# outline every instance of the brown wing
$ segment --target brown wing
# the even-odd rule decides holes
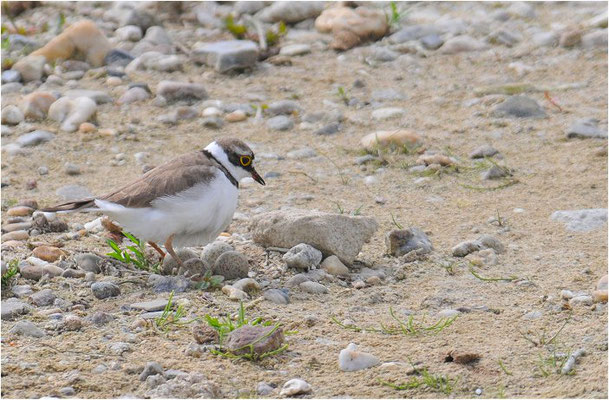
[[[217,170],[216,162],[210,159],[201,151],[186,154],[159,166],[146,173],[140,178],[110,193],[100,197],[100,199],[110,201],[128,207],[138,208],[149,207],[154,200],[160,197],[177,194],[199,183],[208,182],[214,177]]]

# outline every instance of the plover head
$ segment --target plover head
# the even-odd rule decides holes
[[[231,174],[234,178],[238,181],[246,177],[251,177],[262,185],[266,185],[263,179],[254,168],[254,161],[255,157],[253,151],[241,140],[234,138],[221,138],[209,144],[205,149],[213,155]]]

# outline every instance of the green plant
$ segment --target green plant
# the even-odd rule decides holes
[[[138,239],[130,233],[123,231],[122,234],[130,240],[134,245],[126,246],[126,250],[121,250],[117,243],[110,239],[106,240],[107,244],[115,251],[106,254],[110,257],[127,264],[134,264],[138,269],[150,271],[158,271],[159,263],[153,263],[149,261],[145,254],[145,243]]]
[[[164,332],[167,332],[171,326],[180,326],[187,325],[200,319],[198,318],[186,321],[180,321],[186,314],[184,307],[180,304],[173,312],[172,310],[174,307],[173,301],[174,291],[172,291],[169,296],[168,301],[163,311],[162,315],[154,319],[154,323],[157,328]]]
[[[1,49],[4,50],[10,50],[10,41],[8,36],[1,40]]]
[[[404,13],[398,11],[397,4],[395,1],[391,1],[390,4],[390,15],[386,15],[387,20],[390,26],[393,26],[398,25],[403,16]]]
[[[345,105],[348,105],[350,100],[348,96],[346,94],[345,90],[343,86],[339,86],[337,89],[337,93],[339,98],[342,100]]]
[[[242,358],[254,361],[258,361],[270,356],[278,354],[284,351],[288,348],[287,344],[275,350],[260,355],[254,352],[254,345],[272,335],[276,330],[280,328],[281,324],[270,321],[264,321],[262,317],[257,317],[250,321],[246,318],[244,305],[241,301],[236,319],[234,319],[229,315],[219,318],[213,317],[207,314],[204,317],[209,326],[218,332],[219,340],[219,349],[211,351],[212,353],[230,358]],[[274,326],[271,330],[252,343],[248,344],[245,348],[249,348],[249,353],[237,355],[222,347],[228,334],[234,330],[248,324],[254,326],[258,325],[267,326]],[[287,335],[292,332],[286,332]]]
[[[268,45],[269,46],[273,46],[277,44],[279,42],[280,38],[284,36],[287,32],[287,28],[286,24],[282,21],[280,21],[278,27],[277,32],[276,32],[271,29],[267,30],[265,34],[265,38]]]
[[[398,223],[393,214],[392,212],[391,214],[392,222],[398,229],[402,230],[403,228],[403,226],[399,223]]]
[[[526,334],[519,329],[518,331],[526,340],[530,342],[535,346],[543,346],[547,345],[552,344],[556,341],[559,335],[563,330],[566,326],[572,317],[571,313],[564,322],[562,326],[558,329],[556,333],[548,338],[546,336],[546,332],[545,327],[541,333],[537,332],[536,338],[533,337]]]
[[[19,271],[18,264],[18,260],[16,259],[12,259],[14,260],[9,261],[7,270],[1,277],[1,284],[2,288],[7,288],[10,286],[12,279]]]
[[[511,376],[512,374],[507,368],[504,364],[502,360],[498,360],[498,363],[500,367],[503,371],[506,374]]]
[[[426,368],[419,370],[415,368],[416,373],[419,374],[419,377],[414,377],[402,384],[395,384],[379,379],[380,383],[386,386],[392,387],[393,389],[400,390],[408,390],[424,386],[434,391],[443,392],[446,396],[452,393],[458,380],[441,375],[433,374],[429,373]]]
[[[209,288],[213,288],[220,287],[224,279],[221,275],[212,275],[211,271],[207,270],[199,282],[194,286],[200,290],[204,290]]]
[[[243,39],[247,33],[247,27],[242,24],[235,24],[233,15],[229,14],[224,20],[224,24],[226,29],[237,39]]]
[[[516,276],[505,277],[491,278],[483,277],[476,272],[473,268],[474,267],[469,267],[469,271],[473,276],[482,281],[492,282],[499,281],[511,282],[515,280],[520,279]]]

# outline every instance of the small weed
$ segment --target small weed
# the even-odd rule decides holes
[[[402,18],[404,13],[402,11],[402,13],[398,11],[397,3],[395,1],[391,1],[390,4],[390,15],[386,15],[387,21],[388,22],[390,26],[394,26],[399,25],[399,23]]]
[[[339,98],[342,100],[345,105],[348,105],[350,100],[346,93],[344,88],[343,86],[339,86],[337,89],[337,93]]]
[[[538,361],[536,367],[542,377],[547,377],[554,374],[560,374],[563,367],[569,358],[572,353],[558,353],[555,348],[551,351],[549,351],[549,355],[545,358],[540,352]],[[576,372],[574,370],[570,370],[568,374],[573,374]]]
[[[229,14],[224,20],[224,25],[227,30],[237,39],[243,39],[247,33],[247,26],[240,24],[235,24],[233,16]]]
[[[471,266],[469,270],[472,275],[478,279],[482,281],[489,282],[496,282],[498,281],[511,282],[515,280],[520,279],[516,276],[505,277],[501,277],[493,278],[483,277],[476,272]]]
[[[344,325],[334,317],[331,318],[332,321],[344,329],[352,330],[356,332],[364,332],[381,333],[389,335],[415,335],[423,333],[439,333],[451,325],[456,320],[457,316],[449,318],[442,318],[434,324],[426,326],[424,320],[420,322],[416,322],[413,315],[410,315],[407,321],[402,321],[395,313],[391,306],[389,312],[392,319],[397,322],[397,326],[386,326],[381,323],[380,328],[368,327],[361,327],[354,325]]]
[[[211,271],[207,270],[199,282],[198,281],[194,288],[201,290],[205,290],[209,288],[216,288],[220,287],[224,279],[221,275],[212,275]]]
[[[18,265],[19,263],[17,259],[12,259],[14,260],[9,261],[7,270],[1,277],[1,287],[4,289],[10,287],[13,278],[19,271]]]
[[[339,214],[348,214],[352,216],[356,216],[361,215],[361,209],[362,209],[364,205],[363,204],[361,205],[356,209],[350,212],[349,212],[343,208],[341,204],[338,202],[336,201],[332,202],[336,205],[338,210]]]
[[[342,171],[338,164],[331,158],[322,152],[318,151],[322,156],[330,161],[337,171],[340,177],[342,185],[348,185],[349,183],[349,179]]]
[[[392,222],[398,229],[402,230],[403,228],[403,226],[399,223],[397,221],[394,215],[393,214],[392,212],[391,214]]]
[[[64,16],[63,12],[60,12],[58,18],[58,32],[62,32],[66,22],[65,14]]]
[[[498,363],[500,367],[506,375],[512,375],[512,373],[507,369],[502,360],[498,360]]]
[[[501,216],[498,209],[496,209],[496,217],[491,220],[490,222],[491,224],[495,224],[499,227],[503,227],[507,226],[507,218]]]
[[[161,316],[154,319],[155,327],[166,333],[171,326],[180,326],[187,325],[198,320],[198,318],[193,319],[188,321],[179,321],[187,315],[182,305],[178,306],[175,311],[172,311],[173,307],[173,301],[174,291],[172,291],[169,296],[167,305],[165,307]]]
[[[4,50],[10,50],[11,44],[8,36],[7,36],[1,40],[1,49]]]
[[[459,184],[461,187],[472,190],[479,191],[493,191],[503,189],[511,186],[521,182],[517,179],[515,179],[511,178],[513,179],[508,179],[503,183],[499,185],[495,186],[491,186],[487,187],[483,186],[476,186],[465,184]]]
[[[536,338],[530,336],[519,330],[518,331],[526,340],[532,343],[535,347],[548,345],[554,343],[560,334],[566,326],[570,320],[573,314],[570,314],[563,324],[558,330],[555,334],[548,338],[547,339],[546,334],[545,327],[541,333],[537,333]],[[531,333],[530,331],[526,333]]]
[[[287,28],[286,24],[282,21],[281,20],[278,26],[277,32],[276,32],[271,29],[267,30],[265,36],[268,46],[273,46],[277,44],[281,38],[282,37],[287,33]]]
[[[420,377],[414,377],[403,384],[395,384],[388,382],[379,379],[380,383],[398,390],[408,390],[424,386],[434,391],[441,392],[449,396],[453,391],[458,380],[446,377],[446,376],[429,373],[427,369],[423,369],[421,370],[416,370]]]
[[[158,271],[159,263],[151,263],[147,258],[145,254],[145,243],[138,239],[128,232],[123,232],[123,235],[127,237],[134,245],[128,246],[126,250],[121,250],[117,243],[110,239],[106,240],[107,244],[115,251],[106,254],[108,256],[127,264],[134,264],[138,269],[150,271]]]
[[[502,399],[506,398],[505,390],[505,386],[503,385],[499,385],[497,389],[497,393],[496,397]]]
[[[217,318],[213,317],[208,314],[204,317],[209,326],[217,331],[219,336],[219,348],[211,353],[230,358],[243,358],[252,361],[258,361],[270,356],[278,354],[284,351],[288,348],[288,343],[273,351],[259,355],[254,352],[254,345],[258,342],[263,340],[273,334],[282,325],[278,323],[273,324],[273,321],[264,321],[261,316],[250,321],[246,318],[245,309],[241,301],[236,319],[232,319],[230,315],[222,318]],[[234,330],[248,324],[252,325],[273,326],[273,329],[263,336],[258,338],[256,342],[248,344],[249,349],[249,353],[240,355],[236,355],[223,348],[224,341],[226,340],[228,334]]]

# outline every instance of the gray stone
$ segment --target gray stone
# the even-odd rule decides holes
[[[321,264],[321,268],[325,271],[331,275],[338,276],[345,276],[349,275],[349,269],[341,262],[339,258],[334,255],[332,255],[323,260]]]
[[[608,215],[608,209],[581,209],[579,210],[568,210],[556,211],[551,214],[551,219],[556,221],[563,222],[568,231],[581,232],[586,232],[600,229],[607,223]]]
[[[444,41],[440,35],[434,33],[421,37],[420,41],[424,48],[428,50],[436,50],[441,47],[444,43]]]
[[[418,40],[424,37],[432,35],[438,35],[442,33],[440,28],[432,25],[414,25],[405,27],[393,34],[389,38],[389,42],[394,44],[398,44],[414,40]]]
[[[342,125],[340,123],[334,122],[336,123],[331,123],[322,127],[322,128],[318,129],[314,131],[314,134],[323,136],[330,135],[334,134],[340,131]]]
[[[256,64],[259,52],[258,47],[254,42],[247,40],[230,40],[204,44],[192,50],[191,58],[196,62],[207,65],[214,68],[218,72],[223,73],[250,68],[253,68]]]
[[[205,246],[201,254],[201,258],[206,261],[208,265],[213,266],[220,255],[226,252],[230,251],[234,251],[234,248],[229,244],[223,241],[217,240]]]
[[[167,255],[163,260],[162,269],[162,273],[167,275],[176,274],[179,268],[179,266],[177,262],[171,255]],[[184,262],[194,258],[198,258],[198,254],[194,251],[190,249],[186,248],[181,248],[176,251],[176,255]]]
[[[546,116],[544,109],[535,100],[525,96],[511,96],[496,107],[493,111],[493,115],[497,117],[531,118],[541,118]]]
[[[14,319],[20,315],[27,314],[30,310],[30,306],[25,303],[13,298],[0,302],[1,316],[1,320],[10,320]]]
[[[494,43],[502,44],[508,47],[511,47],[518,43],[522,40],[522,36],[512,31],[508,31],[503,29],[499,29],[488,36],[488,41],[491,43],[496,44]]]
[[[119,356],[126,352],[130,352],[132,351],[132,347],[129,343],[121,342],[117,342],[113,343],[109,343],[107,347],[108,347],[109,352],[114,355],[119,355]]]
[[[607,49],[608,45],[608,29],[602,29],[600,30],[596,30],[583,35],[581,39],[582,47],[588,49],[596,48]]]
[[[494,165],[486,171],[482,173],[482,179],[485,180],[494,180],[503,178],[510,175],[506,168],[501,167],[496,165]]]
[[[283,331],[281,327],[257,325],[245,325],[230,332],[227,337],[225,343],[225,348],[234,355],[252,354],[256,356],[261,356],[266,353],[279,349],[282,345],[284,341]]]
[[[317,282],[310,281],[306,281],[299,284],[300,289],[304,291],[305,292],[313,294],[324,294],[328,293],[328,289],[323,285]]]
[[[290,44],[292,45],[288,45],[282,46],[279,54],[281,55],[288,56],[297,56],[307,54],[311,52],[311,46],[307,44]]]
[[[3,83],[20,82],[21,80],[21,75],[18,71],[14,70],[6,70],[2,72],[1,78],[1,82]]]
[[[374,60],[382,62],[388,62],[396,60],[400,55],[400,54],[396,52],[385,47],[376,46],[371,49],[370,53],[370,57]]]
[[[64,170],[67,175],[79,175],[81,172],[81,170],[79,166],[73,163],[67,162],[64,165]]]
[[[298,103],[292,100],[283,100],[275,102],[268,105],[268,108],[264,111],[271,116],[284,115],[291,115],[296,112],[300,112],[302,109]]]
[[[130,104],[135,102],[142,101],[146,100],[150,98],[150,94],[144,89],[140,87],[133,87],[128,90],[118,99],[117,104]]]
[[[53,140],[55,136],[53,133],[43,130],[38,130],[19,136],[16,141],[20,146],[25,147],[32,147]]]
[[[267,5],[265,1],[237,1],[234,6],[234,10],[238,15],[247,14],[253,14],[263,9]]]
[[[172,45],[172,39],[164,29],[163,27],[159,26],[152,26],[147,29],[144,37],[142,40],[153,44],[160,45]]]
[[[43,266],[39,265],[31,265],[25,264],[27,265],[20,265],[19,269],[21,275],[24,279],[35,280],[39,280],[42,276],[44,274],[44,270]],[[3,235],[3,239],[4,237],[6,235]]]
[[[112,315],[104,312],[98,311],[93,314],[90,318],[90,320],[94,325],[98,326],[102,326],[107,324],[113,320],[114,318]]]
[[[541,32],[534,34],[531,38],[531,42],[539,47],[553,47],[557,46],[559,41],[559,37],[557,33],[549,31],[550,32]]]
[[[289,268],[302,269],[307,270],[317,268],[322,259],[322,254],[320,251],[309,245],[304,243],[300,243],[292,248],[286,253],[282,257]]]
[[[142,372],[139,376],[139,380],[143,382],[144,381],[146,381],[148,377],[156,375],[163,375],[163,368],[159,363],[155,362],[147,362],[146,366]]]
[[[224,120],[219,117],[213,116],[211,117],[207,117],[202,119],[201,121],[201,125],[208,128],[216,129],[220,129],[224,124]]]
[[[76,265],[82,270],[88,272],[92,272],[98,275],[101,271],[100,266],[103,261],[102,258],[92,253],[83,253],[85,254],[80,254],[75,257]]]
[[[61,275],[62,277],[69,278],[74,278],[81,279],[85,277],[86,273],[86,272],[81,270],[75,269],[66,269]]]
[[[371,95],[372,99],[379,102],[390,101],[401,101],[407,98],[404,93],[393,88],[385,88],[383,89],[376,89],[372,91]]]
[[[470,36],[465,35],[449,38],[444,44],[439,51],[445,54],[454,54],[464,52],[480,51],[488,48],[488,45]]]
[[[311,280],[310,277],[303,273],[299,273],[290,278],[286,283],[286,286],[290,287],[294,287],[299,285],[300,283],[305,282]]]
[[[55,194],[60,197],[65,201],[69,201],[81,199],[86,198],[93,197],[93,194],[89,190],[89,189],[83,186],[79,185],[71,184],[73,185],[67,185],[60,188],[56,190]]]
[[[99,299],[104,299],[106,298],[119,296],[121,293],[120,288],[116,284],[109,282],[96,282],[91,285],[91,288],[94,296]]]
[[[289,304],[290,300],[289,295],[289,291],[286,289],[270,289],[263,292],[263,297],[267,300],[275,304]]]
[[[188,278],[181,276],[163,276],[155,274],[151,274],[148,280],[148,284],[152,287],[154,291],[158,293],[163,292],[169,292],[173,291],[177,293],[179,292],[183,292],[189,289],[192,283]]]
[[[150,301],[140,302],[131,304],[129,308],[136,310],[142,310],[147,312],[151,312],[155,311],[164,310],[168,303],[168,300],[164,299],[156,299]]]
[[[275,389],[277,387],[272,386],[272,385],[265,382],[259,382],[256,389],[256,393],[260,396],[267,396],[271,394]]]
[[[217,259],[213,267],[213,273],[216,275],[222,275],[227,280],[243,278],[248,277],[249,267],[249,261],[242,253],[234,251],[223,252]]]
[[[37,306],[45,306],[52,305],[56,299],[56,295],[54,293],[51,289],[45,289],[35,293],[30,297],[33,303]]]
[[[24,116],[21,110],[17,106],[13,105],[8,105],[2,109],[1,116],[1,120],[2,124],[14,125],[18,124],[24,120]]]
[[[24,298],[29,296],[33,293],[32,289],[30,285],[15,285],[11,287],[11,290],[14,295],[19,298]]]
[[[497,150],[493,147],[489,145],[483,145],[478,147],[470,153],[469,157],[472,159],[476,159],[488,157],[491,157],[497,154],[498,154],[498,150]]]
[[[68,90],[64,95],[65,97],[72,98],[76,99],[81,97],[85,97],[89,98],[99,105],[100,104],[110,103],[114,101],[109,94],[104,91],[98,90],[75,89],[73,90]]]
[[[301,243],[306,243],[321,251],[324,256],[337,255],[345,264],[351,264],[360,251],[364,243],[370,239],[379,226],[373,217],[351,216],[340,214],[333,214],[313,211],[293,209],[291,210],[281,210],[260,214],[252,218],[250,226],[253,232],[253,240],[262,245],[289,248]]]
[[[372,118],[376,120],[387,120],[404,116],[405,112],[404,108],[394,107],[389,107],[387,108],[381,108],[377,109],[372,112]]]
[[[142,30],[139,26],[133,25],[126,25],[115,30],[115,35],[119,40],[124,41],[131,41],[136,42],[142,39],[143,34]]]
[[[165,81],[160,82],[157,86],[157,94],[163,97],[169,102],[183,101],[194,102],[207,99],[208,95],[203,85],[195,83],[171,81]]]
[[[464,241],[453,247],[452,252],[453,256],[458,257],[464,257],[469,254],[479,250],[491,248],[498,253],[502,253],[504,251],[504,247],[499,240],[494,237],[490,235],[481,235],[477,240]]]
[[[125,51],[118,49],[111,49],[106,55],[104,59],[104,63],[108,66],[120,67],[119,66],[125,67],[135,59],[132,55]],[[110,76],[110,70],[109,73]]]
[[[305,147],[303,148],[291,151],[286,154],[287,158],[292,159],[302,159],[309,158],[317,156],[317,154],[314,149],[308,148],[309,147]]]
[[[76,392],[74,388],[70,386],[65,386],[67,387],[62,387],[59,391],[62,396],[69,397],[73,396],[77,393]]]
[[[270,130],[277,131],[284,131],[292,129],[294,125],[294,123],[291,118],[283,115],[281,115],[274,117],[270,118],[267,122],[267,126]]]
[[[9,333],[16,335],[26,336],[38,338],[45,336],[45,332],[30,321],[27,320],[23,320],[18,322],[10,329]]]
[[[608,134],[607,130],[603,130],[598,127],[599,120],[592,118],[587,118],[583,119],[578,119],[567,129],[566,134],[568,138],[607,138]]]
[[[324,1],[300,1],[296,2],[286,1],[276,1],[256,14],[256,17],[262,21],[268,23],[273,23],[282,21],[289,24],[293,24],[310,18],[314,18],[320,15],[324,8]]]
[[[385,237],[385,243],[388,254],[398,257],[406,254],[412,251],[416,251],[420,254],[425,254],[430,253],[433,249],[432,243],[423,231],[415,227],[409,227],[411,228],[400,230],[393,230],[387,233]]]

